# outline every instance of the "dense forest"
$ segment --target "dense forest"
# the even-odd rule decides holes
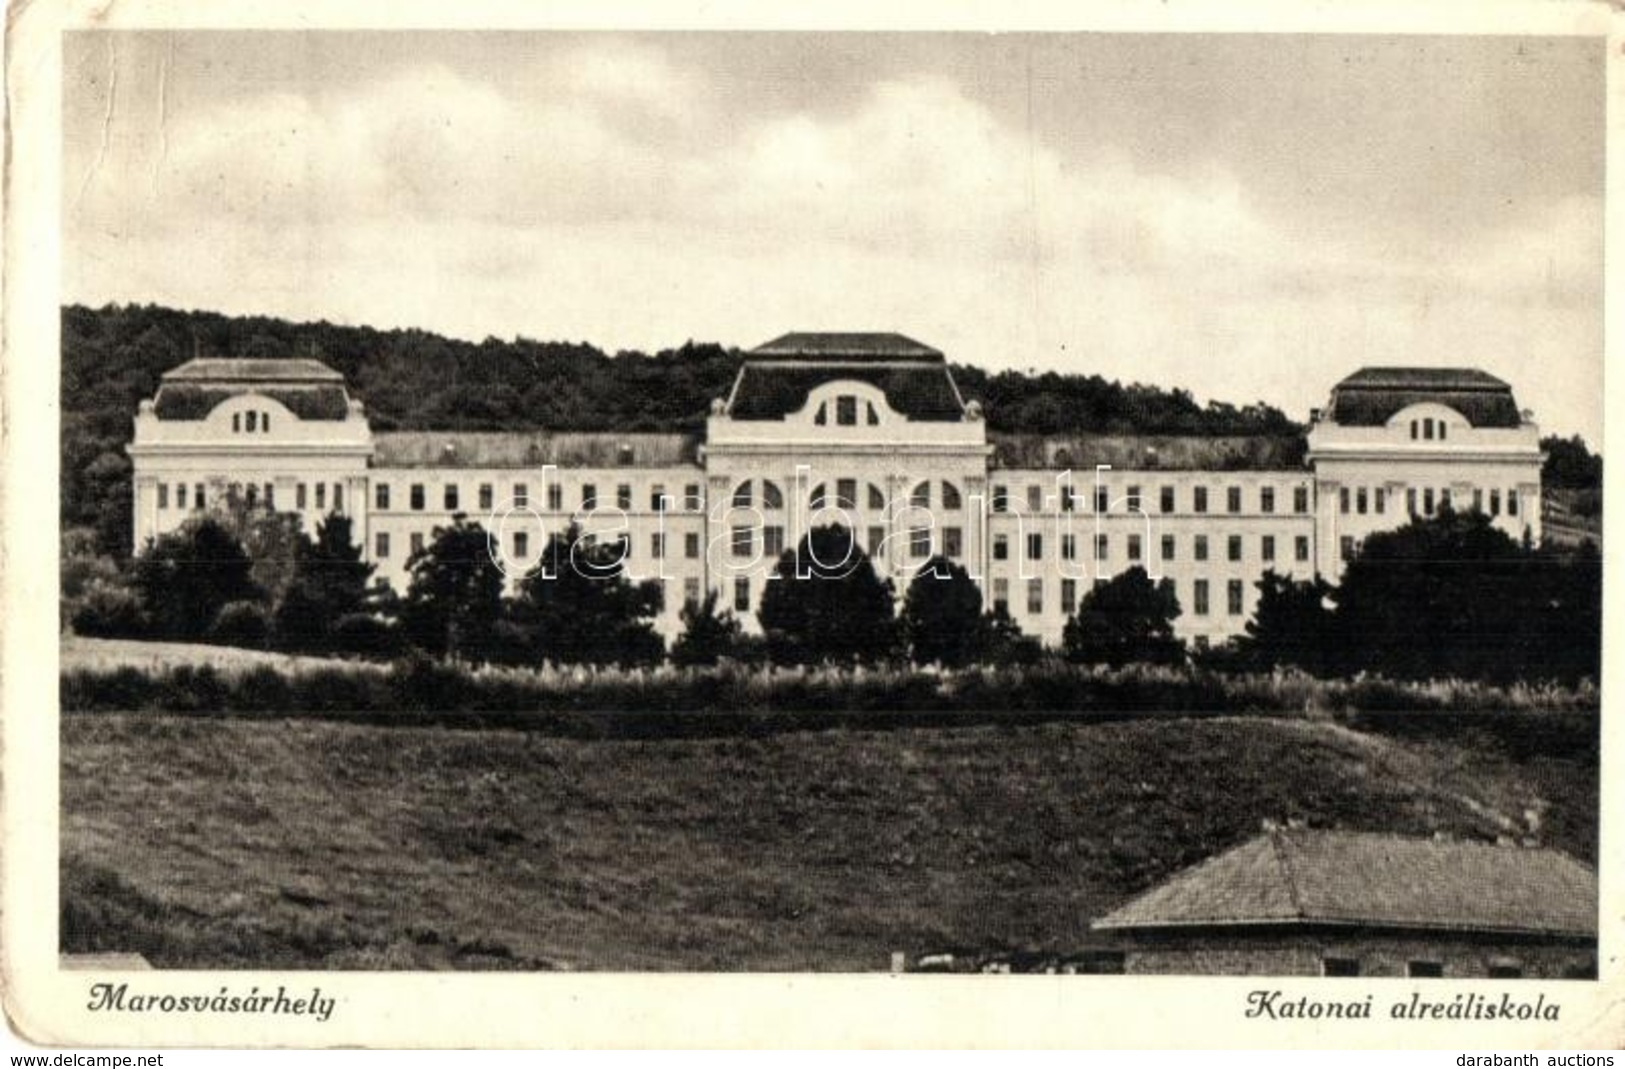
[[[386,330],[134,305],[93,308],[75,305],[62,310],[62,524],[96,527],[103,551],[125,555],[129,528],[129,466],[124,449],[139,400],[153,396],[162,373],[194,356],[313,357],[343,373],[376,429],[519,429],[656,431],[700,428],[712,399],[727,394],[743,354],[737,349],[693,341],[652,354],[630,351],[609,354],[587,343],[488,338],[476,344],[417,330]],[[999,371],[954,364],[953,372],[964,396],[982,400],[990,430],[1052,434],[1085,432],[1208,435],[1296,435],[1304,429],[1272,405],[1211,402],[1201,406],[1188,391],[1114,381],[1095,375]]]

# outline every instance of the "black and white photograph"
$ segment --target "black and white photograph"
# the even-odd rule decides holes
[[[106,1022],[140,1017],[158,991],[249,1020],[345,1018],[345,982],[420,974],[864,974],[1011,991],[1013,973],[1108,996],[1154,978],[1251,978],[1220,989],[1233,1017],[1473,1021],[1575,1046],[1575,1007],[1618,970],[1598,901],[1602,847],[1604,274],[1609,22],[1554,34],[747,29],[70,29],[60,35],[56,602],[54,953],[82,1012]]]

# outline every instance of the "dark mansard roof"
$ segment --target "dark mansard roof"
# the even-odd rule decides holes
[[[431,468],[532,468],[551,463],[565,469],[665,468],[697,465],[699,439],[697,435],[676,433],[407,431],[374,433],[374,467]]]
[[[1366,367],[1345,378],[1334,387],[1325,418],[1337,424],[1353,426],[1382,426],[1396,413],[1413,404],[1431,402],[1445,405],[1461,413],[1476,428],[1514,428],[1521,425],[1521,414],[1508,383],[1474,368]]]
[[[1278,828],[1179,873],[1095,923],[1097,929],[1131,930],[1269,924],[1337,925],[1594,938],[1597,930],[1597,877],[1594,870],[1558,850],[1343,831]]]
[[[217,405],[231,397],[250,392],[271,398],[286,406],[301,420],[344,421],[350,409],[342,374],[313,359],[256,359],[200,358],[186,362],[162,375],[153,411],[160,420],[203,420]]]
[[[965,406],[940,351],[895,333],[801,333],[787,334],[750,351],[738,375],[728,405],[728,413],[737,420],[777,420],[804,407],[811,390],[834,380],[856,380],[880,389],[891,407],[911,420],[947,422],[962,420]]]

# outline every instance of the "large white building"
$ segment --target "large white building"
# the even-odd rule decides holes
[[[1505,383],[1475,369],[1366,368],[1338,383],[1304,439],[1083,435],[1062,438],[988,432],[978,401],[962,398],[941,352],[895,334],[789,334],[749,352],[728,397],[715,400],[703,434],[374,432],[338,373],[313,360],[195,359],[165,374],[155,397],[140,404],[133,443],[135,547],[231,497],[254,506],[299,513],[308,531],[330,511],[345,514],[380,579],[404,591],[408,557],[460,512],[499,534],[497,549],[514,580],[535,562],[548,536],[574,522],[599,539],[624,539],[626,569],[635,578],[660,578],[667,589],[659,629],[673,636],[683,602],[715,588],[749,627],[774,561],[812,526],[838,521],[853,530],[900,592],[929,556],[939,552],[964,564],[981,583],[987,603],[1004,605],[1025,631],[1053,644],[1088,585],[1135,565],[1172,581],[1183,609],[1177,631],[1197,643],[1221,641],[1243,630],[1263,571],[1335,578],[1365,536],[1443,507],[1478,508],[1513,537],[1540,540],[1540,434]]]

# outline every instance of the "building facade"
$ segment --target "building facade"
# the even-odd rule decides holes
[[[754,612],[777,557],[815,525],[848,526],[901,594],[927,559],[938,553],[962,563],[983,588],[985,604],[1005,607],[1023,630],[1053,645],[1088,586],[1134,566],[1172,582],[1182,608],[1176,631],[1197,643],[1219,642],[1242,632],[1264,571],[1335,579],[1365,536],[1446,507],[1481,509],[1512,537],[1540,540],[1540,433],[1504,382],[1473,370],[1367,368],[1336,384],[1327,408],[1315,411],[1306,439],[1090,435],[1056,437],[988,432],[978,401],[962,397],[941,352],[895,334],[789,334],[749,352],[727,397],[715,399],[702,433],[374,432],[339,374],[313,360],[195,359],[169,372],[137,413],[133,443],[135,548],[226,501],[299,514],[307,531],[329,512],[346,515],[379,580],[405,591],[409,556],[459,513],[483,523],[513,583],[533,566],[550,535],[577,524],[587,537],[621,541],[630,577],[661,579],[667,591],[658,629],[672,637],[682,604],[712,590],[754,630]]]

